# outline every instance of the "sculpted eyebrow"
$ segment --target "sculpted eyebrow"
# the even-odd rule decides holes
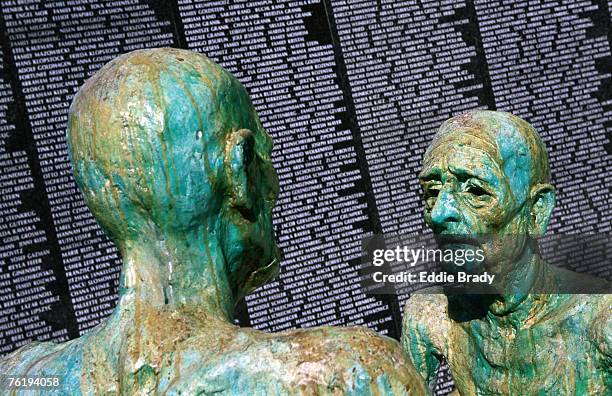
[[[431,167],[425,169],[419,174],[418,178],[422,181],[437,181],[441,180],[441,177],[440,170],[436,168]]]
[[[467,169],[455,166],[449,166],[449,171],[459,178],[464,179],[475,178],[482,181],[486,183],[495,185],[497,179],[494,174],[485,171],[485,172],[480,173],[476,171],[478,168],[471,169]]]

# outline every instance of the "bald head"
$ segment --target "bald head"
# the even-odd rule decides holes
[[[199,53],[171,48],[158,48],[131,52],[109,62],[84,84],[76,95],[70,108],[67,138],[75,178],[94,216],[119,247],[123,256],[144,253],[170,257],[160,262],[179,284],[193,296],[203,287],[215,287],[234,297],[224,301],[234,301],[276,274],[279,253],[273,237],[272,211],[278,192],[278,181],[270,158],[272,142],[260,121],[245,89],[229,72]],[[147,259],[142,268],[156,273]]]
[[[136,51],[120,56],[107,64],[85,83],[76,95],[70,108],[67,135],[69,151],[73,164],[75,178],[96,218],[118,243],[140,231],[143,222],[152,220],[155,224],[179,228],[192,226],[193,219],[219,209],[221,193],[228,183],[224,179],[223,156],[229,132],[248,129],[256,150],[261,158],[268,159],[272,141],[261,125],[245,89],[232,75],[204,55],[171,47]]]
[[[519,202],[524,202],[532,186],[550,182],[550,174],[547,154],[543,143],[535,129],[528,123],[522,119],[509,113],[503,112],[483,110],[475,110],[452,118],[443,123],[436,134],[425,155],[424,162],[428,162],[434,157],[449,149],[449,145],[456,147],[465,146],[476,147],[487,152],[500,167],[507,178],[515,198]]]

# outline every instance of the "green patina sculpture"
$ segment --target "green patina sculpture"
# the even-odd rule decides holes
[[[424,191],[426,222],[441,243],[452,247],[458,236],[474,236],[473,241],[482,241],[486,269],[501,278],[497,292],[489,295],[467,294],[414,294],[406,304],[401,343],[423,377],[431,384],[442,359],[447,361],[454,377],[457,391],[464,395],[597,395],[612,394],[612,296],[608,294],[593,295],[552,293],[551,290],[568,290],[574,282],[585,281],[585,276],[552,267],[541,259],[534,239],[545,233],[555,202],[555,190],[551,184],[546,150],[536,131],[525,121],[508,113],[488,111],[474,111],[453,118],[443,123],[426,153],[419,178]],[[477,239],[478,235],[492,235],[487,239]],[[534,293],[533,290],[547,290],[547,293]],[[470,268],[476,273],[484,268]]]
[[[276,275],[279,255],[273,236],[271,212],[280,187],[270,159],[272,140],[261,124],[244,87],[226,71],[199,53],[168,48],[135,51],[112,60],[82,86],[70,108],[67,136],[75,178],[97,220],[115,242],[123,258],[118,305],[109,319],[86,335],[62,344],[34,343],[22,348],[0,361],[1,373],[18,376],[60,376],[63,382],[56,394],[121,395],[190,395],[373,394],[419,395],[427,393],[424,383],[402,351],[398,342],[360,327],[304,329],[273,334],[235,326],[232,319],[235,302]]]

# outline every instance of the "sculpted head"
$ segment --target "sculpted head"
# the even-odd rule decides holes
[[[477,110],[451,118],[442,124],[425,154],[422,169],[419,178],[424,191],[426,223],[443,242],[446,234],[450,243],[454,236],[503,236],[503,243],[498,240],[487,240],[482,247],[489,265],[502,265],[515,262],[525,253],[527,236],[536,237],[545,233],[555,202],[555,191],[550,182],[550,175],[546,150],[535,129],[525,121],[511,114],[502,112]]]
[[[201,272],[207,272],[209,277],[226,277],[233,297],[238,298],[276,273],[277,248],[273,236],[271,213],[278,191],[278,181],[270,159],[272,140],[262,126],[245,89],[232,75],[201,54],[178,49],[161,48],[130,52],[111,61],[85,83],[76,95],[70,109],[67,139],[75,177],[89,207],[100,224],[116,243],[123,255],[140,246],[164,246],[163,251],[184,256],[173,258],[196,261],[200,258],[212,263],[213,268],[205,271],[195,265],[184,269],[183,287],[196,287]]]

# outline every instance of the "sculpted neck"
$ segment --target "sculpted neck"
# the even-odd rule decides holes
[[[543,312],[548,304],[550,294],[534,294],[534,291],[549,289],[541,284],[547,281],[547,277],[543,275],[547,265],[541,258],[536,250],[531,247],[526,247],[518,259],[504,264],[499,267],[504,269],[504,273],[497,274],[502,292],[496,295],[475,295],[457,296],[452,299],[453,303],[462,306],[461,310],[472,312],[471,316],[475,318],[482,318],[496,325],[507,325],[520,326],[526,318],[535,318],[538,312]]]
[[[540,314],[547,312],[558,296],[551,294],[555,286],[555,280],[547,265],[540,256],[536,248],[530,245],[526,248],[522,257],[513,266],[514,270],[509,272],[504,280],[505,292],[496,299],[489,307],[489,312],[488,316],[491,321],[521,326],[525,320],[536,321]]]
[[[538,255],[531,246],[527,245],[523,250],[521,256],[499,266],[501,269],[501,273],[497,274],[498,280],[498,284],[502,291],[496,300],[490,305],[489,310],[496,315],[504,315],[512,312],[518,309],[521,305],[534,285],[542,263]]]
[[[205,227],[201,227],[197,230],[184,234],[179,238],[171,234],[163,235],[153,232],[142,232],[142,236],[137,241],[129,242],[121,249],[124,263],[120,279],[119,306],[125,308],[138,305],[138,306],[156,310],[189,311],[197,310],[205,312],[216,318],[232,322],[233,316],[234,300],[226,273],[224,257],[218,242],[213,238]]]

